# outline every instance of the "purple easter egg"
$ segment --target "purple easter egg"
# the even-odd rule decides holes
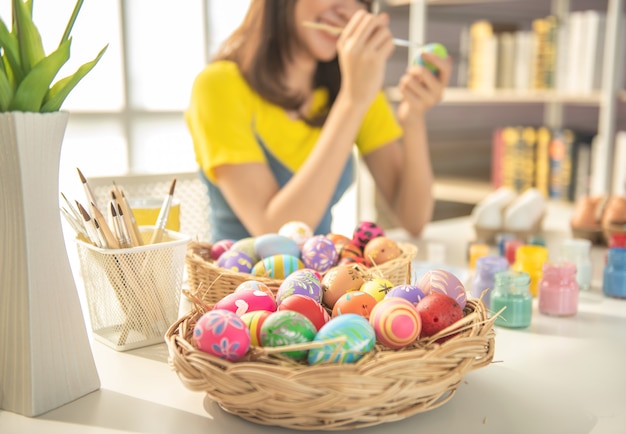
[[[217,265],[222,268],[237,272],[246,273],[250,273],[253,266],[251,258],[245,253],[237,250],[226,250],[220,257],[217,262]]]
[[[334,244],[330,239],[322,235],[318,235],[310,238],[305,242],[302,248],[302,261],[306,268],[310,268],[319,272],[322,273],[336,265],[338,258],[338,254]]]
[[[298,294],[310,297],[320,304],[322,300],[323,290],[320,275],[316,270],[304,268],[296,271],[286,277],[279,287],[276,296],[276,300],[278,305],[286,298],[291,295]]]
[[[396,286],[389,291],[385,296],[385,298],[396,297],[403,298],[409,301],[413,304],[416,305],[421,299],[425,297],[425,293],[416,285],[410,285],[400,285]]]

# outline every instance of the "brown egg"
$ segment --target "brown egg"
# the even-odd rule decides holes
[[[347,292],[358,290],[364,282],[364,277],[355,264],[336,265],[327,272],[326,272],[322,280],[323,295],[322,300],[325,305],[332,309],[339,298]]]
[[[402,251],[398,244],[393,240],[382,235],[381,237],[377,237],[368,242],[364,248],[363,255],[365,259],[365,264],[369,267],[376,265],[380,265],[391,260],[398,258],[402,253]]]

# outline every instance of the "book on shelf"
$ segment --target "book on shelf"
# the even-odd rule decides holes
[[[620,131],[616,134],[613,171],[612,176],[612,185],[611,192],[615,195],[626,196],[626,131]]]
[[[505,126],[493,130],[491,178],[493,188],[505,186],[519,192],[535,186],[546,198],[557,200],[573,201],[578,197],[589,192],[591,172],[591,152],[593,135],[568,128],[557,128],[526,126]]]
[[[552,15],[537,18],[531,21],[530,29],[519,28],[514,24],[495,22],[484,19],[475,21],[461,31],[460,50],[460,66],[457,77],[459,86],[466,84],[468,88],[481,91],[490,91],[496,89],[536,90],[555,89],[570,93],[589,93],[600,88],[606,23],[606,12],[594,10],[570,11],[562,22]]]

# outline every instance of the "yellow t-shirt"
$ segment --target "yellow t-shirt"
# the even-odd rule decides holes
[[[225,164],[238,164],[267,161],[259,143],[260,139],[269,152],[288,169],[294,172],[302,165],[315,145],[322,128],[310,126],[302,120],[292,120],[284,109],[263,99],[246,82],[235,63],[230,61],[218,61],[208,65],[197,77],[193,87],[190,106],[185,113],[185,118],[192,137],[197,162],[209,180],[215,182],[213,168]],[[380,92],[367,112],[356,139],[357,148],[364,155],[400,137],[402,131],[384,94]],[[327,99],[326,89],[315,90],[312,111],[323,107]]]

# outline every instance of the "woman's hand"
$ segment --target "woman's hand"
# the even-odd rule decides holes
[[[341,92],[347,95],[353,103],[362,104],[369,106],[377,93],[382,88],[386,63],[394,48],[392,36],[388,26],[389,18],[387,14],[375,15],[360,9],[353,15],[341,34],[337,42],[338,58],[342,76]]]
[[[424,66],[416,65],[409,65],[405,73],[401,78],[399,84],[399,90],[402,96],[402,100],[398,108],[398,118],[402,124],[409,122],[418,116],[423,116],[425,112],[436,104],[442,99],[444,88],[448,85],[451,73],[452,62],[450,57],[443,59],[435,54],[426,52],[422,54],[423,59],[434,65],[438,68],[438,75],[434,74]]]

